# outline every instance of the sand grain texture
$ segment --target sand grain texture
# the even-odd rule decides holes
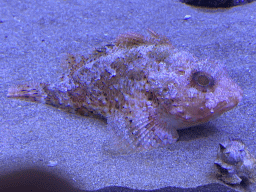
[[[217,152],[218,143],[230,137],[242,139],[252,154],[256,151],[255,138],[255,108],[256,56],[255,49],[256,3],[249,4],[228,9],[216,9],[210,10],[190,7],[177,1],[148,1],[147,5],[141,1],[99,1],[95,0],[79,1],[28,1],[0,1],[0,48],[1,69],[0,76],[0,122],[0,166],[1,174],[6,174],[11,170],[29,167],[39,167],[47,171],[56,173],[70,180],[71,184],[80,189],[93,190],[112,185],[128,187],[138,189],[155,189],[169,186],[186,187],[192,187],[218,182],[215,177],[214,162]],[[147,152],[122,156],[115,156],[104,152],[102,148],[111,136],[106,131],[106,122],[97,119],[69,114],[45,105],[26,102],[7,98],[7,90],[12,85],[29,81],[46,82],[54,82],[61,73],[60,60],[62,53],[81,53],[85,54],[93,49],[116,38],[118,34],[130,31],[138,32],[145,35],[148,27],[168,37],[175,47],[189,51],[199,58],[207,58],[222,60],[229,74],[242,88],[244,92],[243,100],[235,109],[208,123],[194,128],[179,131],[180,140],[168,149],[160,149]],[[191,15],[191,19],[183,20],[185,15]]]

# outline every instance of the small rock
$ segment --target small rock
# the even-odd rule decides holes
[[[49,161],[47,165],[47,166],[51,167],[55,167],[58,163],[57,161]]]
[[[184,18],[184,20],[187,20],[191,18],[191,15],[186,15]]]
[[[231,139],[224,142],[220,142],[217,155],[217,159],[215,160],[215,164],[218,170],[218,171],[217,175],[219,179],[228,184],[239,184],[243,181],[246,183],[250,184],[255,183],[256,179],[256,160],[250,153],[245,145],[241,140],[237,139]]]

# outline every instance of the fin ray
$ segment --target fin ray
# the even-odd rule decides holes
[[[132,119],[132,123],[129,123],[129,117],[126,117],[119,112],[116,112],[106,119],[108,119],[108,128],[112,132],[118,137],[113,141],[114,145],[109,151],[114,151],[122,153],[138,152],[140,151],[152,149],[158,147],[163,147],[175,142],[176,142],[177,138],[178,140],[176,130],[170,130],[163,125],[157,120],[157,116],[149,114],[145,112],[139,113],[140,115]]]
[[[149,28],[147,28],[147,30],[151,37],[150,42],[151,40],[151,43],[159,45],[164,45],[164,44],[168,45],[172,48],[174,49],[174,48],[170,41],[166,36],[158,34],[158,33]]]
[[[132,47],[142,45],[148,43],[148,40],[142,35],[137,33],[131,32],[127,33],[121,34],[116,38],[115,43],[116,46],[124,47],[129,48],[127,47]]]
[[[12,98],[22,99],[25,100],[35,102],[42,102],[47,96],[43,90],[43,87],[47,84],[42,83],[38,83],[32,82],[31,83],[19,85],[14,86],[8,89],[8,92],[7,97]]]
[[[64,70],[68,70],[69,71],[69,75],[72,76],[77,69],[78,69],[84,65],[85,65],[88,59],[89,58],[85,58],[83,55],[77,54],[72,54],[68,53],[66,54],[62,54],[61,59],[61,66]]]

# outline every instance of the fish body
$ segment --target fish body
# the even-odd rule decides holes
[[[189,127],[206,122],[235,107],[242,98],[242,90],[227,74],[219,62],[206,59],[200,60],[187,52],[176,49],[166,37],[158,34],[149,29],[150,37],[135,33],[128,33],[119,35],[113,44],[108,44],[104,47],[95,49],[89,56],[67,54],[61,61],[64,72],[59,81],[53,84],[41,83],[31,83],[11,87],[8,92],[8,97],[22,99],[51,105],[65,110],[83,115],[99,115],[107,118],[107,127],[116,136],[119,150],[140,151],[169,145],[177,141],[178,137],[177,130]]]

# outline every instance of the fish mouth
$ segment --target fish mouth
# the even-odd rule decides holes
[[[200,118],[199,119],[200,122],[203,123],[216,118],[226,112],[232,109],[238,105],[239,101],[238,100],[234,100],[232,101],[228,101],[230,102],[224,101],[220,102],[216,107],[212,109],[208,109],[205,113],[204,117]]]
[[[226,112],[232,109],[238,105],[239,101],[240,100],[234,100],[227,102],[228,101],[223,101],[219,103],[218,104],[215,108],[212,109],[214,110],[209,110],[209,112],[207,112],[205,117],[201,119],[202,123],[216,118]]]
[[[238,105],[239,101],[231,101],[229,102],[223,101],[219,103],[212,111],[210,109],[210,113],[212,114],[208,115],[209,120],[215,118],[219,116],[225,112],[230,110],[234,108],[234,107]],[[207,116],[206,117],[207,119]]]
[[[228,111],[237,106],[240,100],[233,100],[228,102],[226,101],[219,102],[217,106],[211,109],[204,107],[197,107],[197,110],[194,106],[187,108],[187,112],[189,113],[183,114],[177,114],[177,116],[176,117],[181,120],[182,120],[184,126],[182,127],[184,128],[194,126],[200,124],[205,123],[211,120],[216,118],[227,111]]]

